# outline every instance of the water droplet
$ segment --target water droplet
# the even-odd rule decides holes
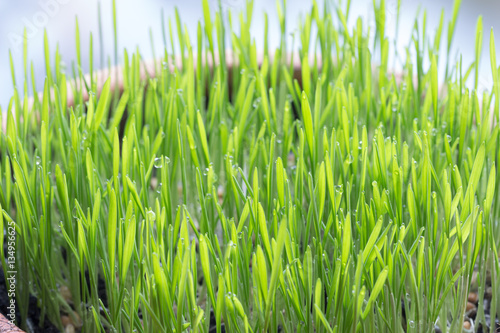
[[[446,135],[446,138],[449,143],[452,141],[452,137],[450,135]]]
[[[154,167],[157,168],[162,168],[162,158],[158,157],[159,158],[155,158],[154,163]]]
[[[254,108],[258,108],[258,107],[260,104],[261,98],[259,97],[254,101],[253,106]]]
[[[412,328],[416,327],[415,326],[415,322],[412,320],[409,321],[409,326]]]

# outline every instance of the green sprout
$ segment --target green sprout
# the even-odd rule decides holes
[[[429,39],[425,12],[415,19],[414,30],[404,54],[396,52],[397,42],[388,38],[386,1],[372,1],[376,25],[369,28],[361,17],[352,28],[348,24],[351,1],[313,3],[290,39],[286,0],[276,0],[280,42],[274,50],[268,40],[268,16],[264,13],[265,36],[263,45],[258,45],[251,33],[253,2],[249,0],[241,13],[211,9],[208,0],[202,0],[203,20],[197,24],[196,36],[189,36],[177,9],[173,19],[162,16],[163,56],[152,62],[143,61],[140,51],[123,51],[123,63],[113,71],[95,72],[90,42],[90,74],[82,73],[80,34],[76,20],[75,40],[77,59],[71,75],[61,67],[61,54],[53,51],[45,34],[46,82],[32,98],[28,93],[27,41],[24,45],[24,89],[16,82],[11,58],[12,78],[15,91],[5,112],[6,124],[0,131],[0,228],[7,230],[9,222],[15,222],[17,287],[15,298],[22,317],[17,324],[26,329],[30,294],[37,297],[41,313],[40,326],[47,320],[63,331],[65,315],[77,330],[101,332],[443,332],[465,332],[473,319],[475,328],[494,333],[498,303],[500,222],[499,177],[499,107],[500,89],[493,30],[489,46],[493,85],[489,91],[478,91],[479,62],[482,52],[483,22],[477,22],[474,62],[463,68],[461,58],[451,58],[451,47],[461,0],[456,0],[447,26],[443,13],[434,37]],[[7,276],[9,255],[4,249],[6,232],[0,238],[0,262]],[[113,0],[114,66],[118,65],[117,16]],[[470,292],[477,295],[475,318],[467,307]],[[446,58],[438,57],[441,41],[446,33]],[[392,60],[404,66],[399,73],[390,72]],[[398,1],[396,27],[398,31],[400,1]],[[446,61],[444,76],[437,69]]]

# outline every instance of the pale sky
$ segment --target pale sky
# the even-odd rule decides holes
[[[0,105],[4,111],[13,92],[8,53],[10,48],[13,56],[18,87],[23,85],[21,36],[25,25],[28,29],[29,59],[33,61],[38,90],[42,88],[45,75],[45,68],[43,52],[43,30],[47,29],[52,57],[58,42],[64,60],[69,68],[76,56],[74,36],[75,30],[75,15],[79,18],[82,54],[84,69],[88,70],[89,34],[93,32],[94,46],[94,65],[97,69],[100,65],[98,27],[97,0],[0,0],[0,79]],[[163,8],[166,18],[174,16],[174,7],[177,6],[183,21],[186,25],[191,36],[195,39],[197,21],[202,19],[201,0],[117,0],[119,49],[127,48],[131,52],[138,45],[144,58],[149,58],[153,56],[149,33],[152,28],[156,55],[162,54],[163,44],[161,24],[161,9]],[[463,0],[456,31],[454,49],[459,49],[463,54],[464,67],[474,60],[474,41],[477,16],[482,14],[484,26],[483,51],[483,60],[481,64],[481,82],[488,88],[491,81],[488,49],[490,29],[493,25],[497,29],[496,42],[500,54],[500,0]],[[432,35],[439,21],[441,7],[445,7],[445,23],[450,19],[453,0],[402,0],[400,33],[399,38],[400,52],[408,43],[413,25],[413,20],[419,6],[428,10],[428,32]],[[279,42],[278,26],[274,0],[255,0],[252,34],[256,39],[257,45],[262,45],[264,32],[262,12],[266,10],[269,16],[269,41],[271,47],[276,47]],[[113,56],[113,46],[111,0],[101,0],[104,48],[106,56]],[[353,25],[359,15],[373,21],[372,0],[352,0],[352,7],[349,24]],[[299,16],[310,8],[310,1],[288,0],[289,32],[293,30]],[[386,0],[387,16],[387,35],[394,37],[394,29],[396,0]],[[244,8],[245,0],[222,0],[223,7],[237,13]],[[446,31],[443,31],[442,50],[445,50]],[[218,0],[209,0],[215,9]]]

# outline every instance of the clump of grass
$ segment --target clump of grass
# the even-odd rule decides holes
[[[257,45],[250,33],[254,10],[249,0],[243,13],[211,12],[207,0],[203,0],[204,21],[198,24],[197,36],[189,36],[177,11],[174,19],[163,20],[164,56],[145,80],[141,53],[123,51],[122,93],[111,85],[111,78],[101,87],[95,73],[83,76],[78,28],[76,34],[77,62],[67,74],[61,67],[61,54],[51,55],[47,36],[45,42],[47,76],[42,96],[28,104],[28,70],[25,45],[24,86],[17,85],[6,113],[7,127],[1,131],[0,226],[15,220],[17,235],[16,269],[19,275],[16,298],[25,327],[29,294],[37,296],[43,317],[62,329],[61,315],[66,314],[84,331],[153,332],[208,332],[213,319],[216,331],[243,332],[396,332],[463,331],[468,293],[476,290],[480,298],[474,324],[486,331],[488,311],[493,324],[498,310],[499,182],[496,176],[499,153],[499,79],[493,34],[489,43],[493,87],[479,95],[477,85],[482,43],[482,20],[478,21],[475,62],[464,68],[460,60],[449,58],[460,0],[456,1],[451,21],[442,18],[433,39],[418,19],[405,54],[395,55],[404,65],[400,79],[389,72],[389,58],[396,50],[386,35],[385,0],[374,1],[376,37],[370,38],[369,28],[360,17],[352,30],[347,24],[351,2],[316,4],[305,14],[293,39],[299,53],[291,52],[285,0],[276,2],[281,38],[279,47],[271,50],[267,37],[267,14],[264,45]],[[438,58],[443,34],[446,38],[447,58]],[[440,78],[437,68],[446,60],[446,75]],[[3,270],[7,270],[2,245],[0,252]],[[474,90],[465,87],[474,75]],[[105,281],[105,296],[99,288],[99,281]],[[115,41],[115,63],[119,56]],[[488,309],[482,298],[489,297]]]

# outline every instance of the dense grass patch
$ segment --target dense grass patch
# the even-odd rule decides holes
[[[265,45],[256,45],[249,32],[253,14],[251,1],[244,12],[210,12],[207,0],[203,0],[204,20],[198,24],[197,36],[188,36],[179,15],[164,21],[164,57],[145,80],[141,54],[124,51],[121,72],[123,93],[108,80],[101,88],[95,73],[87,77],[82,74],[81,52],[92,52],[92,46],[81,46],[76,28],[77,61],[69,72],[62,70],[60,53],[51,54],[47,36],[45,45],[47,74],[43,94],[28,103],[29,70],[25,47],[25,83],[13,82],[16,91],[5,114],[7,126],[1,130],[0,155],[0,227],[6,229],[10,220],[16,223],[17,304],[25,320],[29,295],[36,295],[44,318],[63,330],[68,317],[78,330],[115,332],[212,332],[357,332],[458,332],[468,325],[494,331],[498,302],[500,219],[497,171],[499,152],[499,75],[492,32],[489,49],[494,84],[490,91],[478,92],[478,65],[482,48],[482,19],[477,20],[476,61],[467,65],[449,55],[460,1],[448,22],[443,16],[433,37],[417,19],[406,54],[395,54],[395,44],[386,37],[385,1],[374,1],[375,35],[361,18],[352,30],[347,23],[351,2],[312,3],[291,43],[285,17],[286,1],[276,1],[281,40],[279,49],[270,49],[267,39],[268,16],[259,18],[265,25]],[[478,295],[476,314],[466,307],[470,291]],[[404,64],[398,77],[389,72],[392,62]],[[6,253],[0,245],[2,266],[7,275]],[[438,75],[438,65],[446,64],[445,76]],[[437,56],[446,47],[446,58]]]

